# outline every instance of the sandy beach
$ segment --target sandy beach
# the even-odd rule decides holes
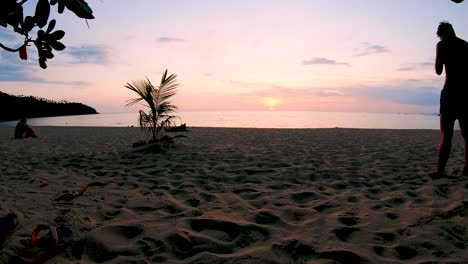
[[[8,263],[37,224],[71,227],[76,241],[45,263],[315,263],[468,263],[468,177],[460,176],[463,165],[463,141],[458,130],[455,135],[452,153],[448,166],[449,178],[433,180],[427,175],[434,169],[440,133],[436,130],[295,129],[192,128],[173,144],[157,149],[159,153],[146,153],[145,147],[133,148],[132,143],[149,138],[138,128],[35,127],[40,137],[36,139],[13,140],[13,127],[0,127],[0,213],[11,211],[20,216],[20,226],[4,244],[0,254],[0,263]],[[82,195],[70,200],[57,199],[63,192],[80,190],[86,183],[91,185]]]

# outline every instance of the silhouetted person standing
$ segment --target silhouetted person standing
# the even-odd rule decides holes
[[[457,37],[451,24],[445,22],[441,22],[436,33],[440,39],[437,45],[437,49],[435,65],[435,70],[438,75],[442,74],[444,67],[446,76],[444,87],[441,93],[440,104],[440,116],[441,140],[439,148],[437,168],[435,172],[430,175],[434,178],[445,177],[445,168],[450,155],[455,119],[459,122],[461,133],[465,141],[465,162],[463,172],[464,175],[468,175],[468,105],[468,43]]]

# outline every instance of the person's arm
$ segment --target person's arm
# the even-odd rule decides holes
[[[443,71],[443,64],[441,48],[441,43],[440,41],[437,45],[436,52],[435,69],[437,75],[441,75]]]

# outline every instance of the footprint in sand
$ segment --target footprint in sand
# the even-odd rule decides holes
[[[385,216],[391,220],[395,220],[399,218],[401,216],[397,213],[386,213]]]
[[[375,235],[374,239],[380,242],[386,243],[393,243],[395,241],[396,235],[394,233],[386,232],[378,232],[373,235]]]
[[[212,237],[214,241],[224,241],[223,245],[228,245],[233,248],[244,248],[254,243],[266,241],[271,236],[271,232],[267,229],[261,226],[253,224],[240,224],[233,222],[215,219],[201,219],[196,218],[189,220],[188,224],[196,232],[204,235],[204,237]]]
[[[299,208],[295,207],[297,208],[287,208],[283,211],[282,215],[286,222],[290,222],[297,223],[309,220],[313,215],[315,215],[314,211],[313,211],[309,209]]]
[[[274,243],[271,248],[275,251],[280,252],[286,255],[295,262],[291,262],[293,263],[303,263],[298,261],[305,259],[309,259],[314,256],[318,255],[318,254],[314,248],[310,245],[308,245],[300,241],[296,240],[290,240],[279,243]]]
[[[134,247],[134,243],[128,243],[142,234],[144,230],[141,225],[129,224],[131,225],[108,225],[92,231],[74,245],[74,255],[86,255],[93,261],[99,263],[108,261],[117,257],[120,255],[125,256],[139,255],[138,248]]]
[[[342,215],[337,218],[338,222],[347,226],[352,226],[357,225],[360,221],[359,217],[353,216],[355,215],[351,213],[347,213],[347,214]]]
[[[342,241],[346,242],[353,233],[357,231],[360,231],[361,229],[353,227],[340,227],[342,228],[337,228],[332,231],[334,232],[336,237]]]
[[[262,211],[255,214],[254,221],[258,224],[266,225],[273,224],[280,224],[278,223],[284,224],[280,217],[268,211]]]
[[[138,188],[140,186],[136,183],[130,182],[129,181],[126,181],[119,183],[118,186],[126,189],[133,190]]]
[[[290,195],[291,199],[297,203],[298,204],[304,204],[312,201],[317,200],[320,198],[316,193],[312,192],[297,192],[299,193],[294,193]]]
[[[381,246],[375,246],[371,249],[373,249],[374,253],[380,256],[382,256],[385,250],[385,248]]]
[[[104,220],[109,220],[113,219],[120,214],[122,208],[127,205],[128,199],[116,198],[115,200],[109,199],[109,200],[113,202],[108,203],[104,203],[99,206],[98,211],[98,215]]]
[[[358,254],[352,251],[342,250],[332,250],[330,251],[325,251],[320,253],[320,258],[329,259],[333,260],[341,264],[353,263],[354,264],[368,263],[368,262],[365,258]]]
[[[312,208],[314,209],[318,212],[320,213],[328,209],[331,209],[336,207],[336,205],[329,202],[324,202],[326,203],[323,203]]]
[[[210,202],[216,199],[216,196],[213,195],[205,192],[200,192],[199,194],[202,199],[206,202]]]
[[[392,198],[385,201],[384,200],[384,205],[387,207],[392,208],[394,207],[403,205],[406,201],[406,199],[402,197],[395,197],[397,198]]]
[[[337,218],[337,221],[345,226],[334,229],[333,232],[337,238],[341,240],[342,241],[346,242],[353,233],[361,230],[360,228],[354,227],[356,225],[360,223],[360,221],[359,217],[357,217],[352,213],[348,213],[343,215],[342,215]]]
[[[151,238],[152,237],[143,237],[142,239],[137,242],[137,244],[145,256],[155,263],[161,263],[165,261],[166,261],[166,259],[165,254],[169,251],[167,246],[165,245],[163,241]]]
[[[186,199],[185,202],[187,204],[190,206],[195,208],[199,206],[197,205],[200,205],[200,200],[199,200],[195,198],[188,198],[190,199]]]
[[[236,189],[232,192],[238,195],[243,199],[248,200],[253,200],[257,199],[263,195],[263,193],[259,192],[258,191],[258,190],[251,188],[243,188],[239,189]]]
[[[411,259],[417,256],[418,252],[414,249],[410,247],[406,246],[399,245],[394,248],[395,251],[397,256],[400,260],[406,260]]]
[[[347,201],[351,203],[355,203],[359,202],[360,199],[358,197],[354,196],[351,196],[347,198]]]

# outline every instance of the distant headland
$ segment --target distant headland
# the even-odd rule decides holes
[[[78,115],[97,114],[99,113],[93,108],[81,103],[62,101],[55,101],[43,98],[40,98],[32,96],[15,96],[0,92],[0,122],[16,120],[23,117],[28,118],[57,116]]]

